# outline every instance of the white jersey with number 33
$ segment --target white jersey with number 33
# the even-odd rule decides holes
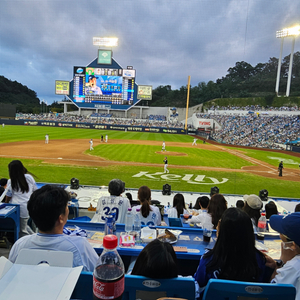
[[[127,210],[131,207],[128,198],[126,198],[118,196],[102,196],[98,201],[96,212],[94,216],[91,221],[96,223],[101,222],[101,223],[105,222],[105,217],[111,213],[115,213],[116,215],[116,223],[120,223],[124,224],[126,216]]]

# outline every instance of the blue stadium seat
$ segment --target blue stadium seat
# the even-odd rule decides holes
[[[168,218],[169,222],[169,227],[183,227],[182,223],[181,218]]]
[[[226,280],[216,279],[210,279],[207,285],[203,296],[203,300],[234,300],[239,299],[248,300],[264,299],[277,300],[294,300],[296,292],[294,285],[284,284],[273,284],[261,283],[243,282]]]
[[[190,299],[195,299],[195,284],[193,278],[184,278],[182,277],[170,279],[153,279],[141,276],[129,275],[125,275],[125,289],[122,300],[126,300],[139,299],[143,300],[146,295],[146,299],[151,299],[155,300],[161,297],[172,297]],[[82,272],[78,280],[75,288],[71,297],[71,299],[91,300],[93,299],[93,272]]]

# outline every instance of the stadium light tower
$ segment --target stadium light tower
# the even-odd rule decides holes
[[[279,89],[279,85],[281,66],[283,45],[283,42],[285,37],[292,37],[293,39],[292,44],[292,48],[290,56],[289,70],[288,75],[288,79],[286,92],[286,96],[288,97],[290,93],[290,88],[292,71],[293,57],[294,51],[295,39],[300,33],[300,25],[289,28],[286,28],[276,32],[276,38],[281,38],[281,43],[280,54],[278,63],[278,67],[276,83],[275,91],[278,96]]]

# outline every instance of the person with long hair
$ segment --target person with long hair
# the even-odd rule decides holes
[[[173,248],[171,244],[159,241],[160,240],[155,239],[146,246],[140,253],[137,259],[131,272],[132,275],[138,275],[147,277],[160,279],[165,278],[173,278],[178,277],[177,258]]]
[[[208,212],[211,216],[212,220],[212,223],[215,229],[217,228],[218,223],[222,216],[222,215],[227,208],[227,202],[223,195],[221,194],[215,194],[211,197],[208,208]]]
[[[182,194],[178,193],[174,196],[173,201],[173,206],[172,208],[168,210],[168,217],[171,218],[180,218],[181,213],[182,214],[186,214],[190,213],[185,209],[185,202],[184,197]]]
[[[202,293],[210,278],[214,278],[230,280],[254,282],[262,282],[266,283],[270,281],[273,272],[276,267],[275,261],[255,248],[255,237],[251,220],[247,214],[242,210],[232,206],[225,211],[218,227],[218,237],[213,249],[209,250],[201,257],[199,265],[194,277],[198,283]]]
[[[151,191],[149,187],[147,186],[141,186],[138,191],[138,198],[141,204],[133,207],[132,208],[133,213],[140,213],[140,218],[142,226],[143,225],[154,226],[161,225],[161,214],[159,208],[155,206],[150,204],[151,202]]]
[[[276,205],[274,201],[269,201],[265,206],[266,215],[266,219],[271,219],[269,218],[273,215],[277,215],[278,214],[278,210]]]
[[[5,202],[7,203],[18,204],[20,205],[20,237],[30,234],[27,228],[27,224],[29,217],[27,207],[27,203],[31,195],[37,188],[36,183],[31,173],[25,168],[20,160],[14,160],[9,163],[8,167],[9,171],[9,176],[10,178],[7,183],[7,189],[8,189]]]

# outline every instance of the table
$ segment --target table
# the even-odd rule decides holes
[[[0,209],[0,231],[7,232],[14,232],[14,241],[18,240],[19,236],[20,226],[20,207],[18,204],[14,204],[6,203],[4,208]]]
[[[183,247],[187,247],[187,252],[177,252],[176,254],[178,259],[191,260],[199,260],[204,253],[207,248],[212,248],[215,242],[216,238],[215,231],[213,233],[212,240],[208,243],[204,242],[202,237],[203,231],[199,228],[186,228],[182,227],[176,228],[175,227],[171,229],[179,230],[183,231],[179,236],[178,240],[174,246]],[[104,232],[104,223],[96,223],[84,222],[76,220],[68,220],[66,226],[68,227],[77,226],[81,228],[86,230],[90,244],[91,244],[99,255],[103,249],[101,241],[93,240],[90,238],[97,232]],[[141,251],[148,243],[142,243],[133,247],[127,247],[119,246],[117,249],[120,255],[133,256],[138,256]],[[116,234],[119,238],[121,232],[125,232],[125,224],[116,224],[117,230]],[[171,228],[163,226],[157,226],[156,228]]]

